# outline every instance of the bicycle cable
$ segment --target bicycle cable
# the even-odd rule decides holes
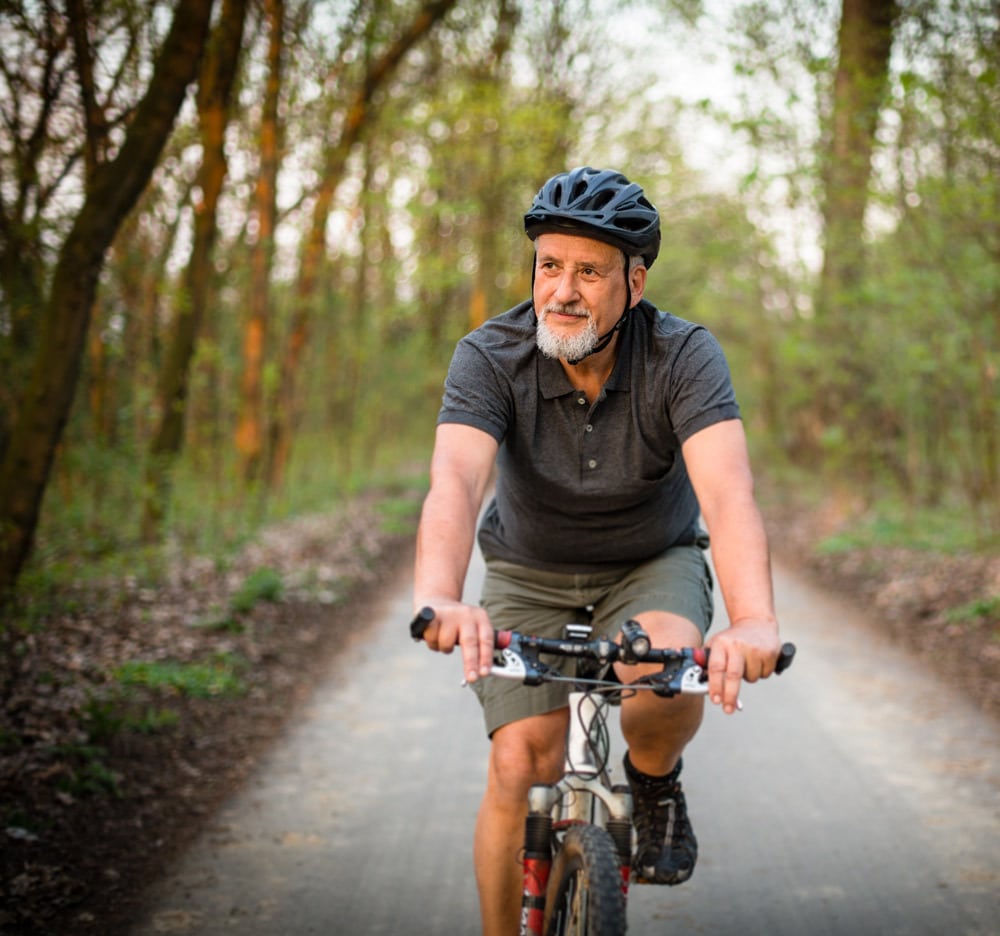
[[[599,773],[605,772],[608,766],[610,757],[611,738],[608,724],[607,711],[610,706],[609,700],[601,698],[601,693],[592,691],[581,696],[577,703],[577,718],[582,723],[588,722],[583,706],[588,703],[594,706],[593,716],[589,720],[589,728],[586,740],[586,745],[592,760]],[[571,752],[566,752],[570,768],[576,770],[578,766],[572,763]]]

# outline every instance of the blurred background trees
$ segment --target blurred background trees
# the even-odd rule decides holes
[[[134,565],[142,544],[220,550],[263,520],[321,506],[368,481],[424,465],[451,347],[466,330],[529,295],[531,252],[520,221],[534,191],[552,173],[580,163],[615,165],[644,185],[664,217],[664,245],[648,293],[658,306],[711,326],[729,353],[761,470],[774,475],[799,468],[863,506],[897,504],[910,518],[943,517],[985,547],[1000,536],[1000,24],[995,0],[746,0],[742,2],[558,0],[210,0],[14,3],[0,22],[0,588],[24,572],[126,555]],[[690,87],[691,61],[707,52],[732,65],[725,89]]]

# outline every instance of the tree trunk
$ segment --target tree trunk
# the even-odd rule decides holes
[[[224,0],[219,21],[208,46],[197,97],[202,154],[198,183],[201,195],[195,211],[193,243],[181,297],[175,308],[171,333],[157,387],[158,421],[149,446],[141,527],[143,540],[148,543],[159,539],[170,492],[170,470],[182,448],[191,363],[209,299],[214,247],[217,231],[217,206],[227,172],[224,142],[230,115],[230,100],[237,73],[248,0]]]
[[[46,302],[41,310],[39,334],[29,378],[0,468],[0,592],[12,588],[30,551],[53,459],[71,407],[79,375],[89,321],[105,253],[121,223],[136,202],[155,167],[189,85],[196,74],[206,38],[213,3],[206,0],[179,0],[171,27],[158,56],[149,86],[129,125],[125,141],[115,159],[97,166],[89,176],[84,202],[60,251]]]
[[[456,0],[434,0],[425,5],[382,56],[372,62],[359,89],[349,107],[340,139],[329,151],[314,206],[311,226],[303,252],[295,292],[291,326],[282,361],[279,380],[278,406],[273,414],[269,432],[272,443],[272,455],[269,461],[269,482],[277,487],[283,479],[290,453],[299,407],[296,379],[303,349],[307,343],[321,266],[325,253],[327,220],[351,150],[360,139],[370,115],[372,99],[378,88],[390,78],[407,53],[455,4]]]
[[[825,249],[817,308],[820,319],[831,317],[842,303],[849,302],[859,284],[863,271],[864,218],[867,205],[871,165],[879,114],[888,83],[889,61],[898,6],[895,0],[843,0],[839,37],[839,58],[835,78],[831,137],[825,181],[824,214]]]
[[[260,164],[255,192],[256,240],[251,252],[249,315],[244,332],[240,411],[235,440],[240,462],[240,474],[245,482],[257,480],[262,465],[264,404],[263,374],[270,302],[270,276],[273,259],[276,218],[276,186],[280,157],[280,128],[279,105],[282,78],[281,65],[284,42],[284,0],[265,0],[265,15],[269,26],[268,77],[260,129]]]

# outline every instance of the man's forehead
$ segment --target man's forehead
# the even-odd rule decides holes
[[[536,242],[536,250],[539,257],[558,259],[565,262],[602,264],[619,264],[622,255],[619,249],[605,242],[582,236],[553,232],[538,235]]]

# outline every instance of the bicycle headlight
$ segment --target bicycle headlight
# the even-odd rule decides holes
[[[642,659],[650,652],[651,644],[649,637],[636,620],[628,620],[622,626],[622,638],[623,658],[625,662],[634,662]]]

